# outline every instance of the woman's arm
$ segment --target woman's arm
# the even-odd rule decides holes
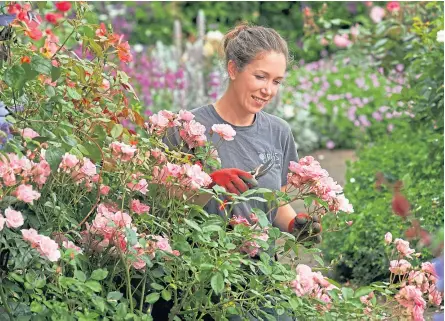
[[[278,209],[275,219],[273,223],[274,226],[279,228],[281,231],[285,232],[289,232],[289,225],[294,218],[295,218],[297,214],[296,213],[290,204],[285,204],[287,205],[280,206]],[[286,186],[285,186],[281,188],[281,191],[285,192],[286,190]]]

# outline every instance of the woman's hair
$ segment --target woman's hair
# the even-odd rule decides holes
[[[222,43],[225,63],[225,66],[231,60],[234,62],[238,70],[242,71],[244,67],[253,61],[260,54],[274,51],[272,52],[282,53],[286,59],[286,64],[288,64],[290,59],[288,49],[287,43],[274,29],[260,26],[250,26],[245,23],[242,23],[231,30],[225,35]]]

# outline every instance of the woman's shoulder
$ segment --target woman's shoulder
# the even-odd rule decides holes
[[[277,130],[282,132],[287,133],[291,131],[291,128],[287,121],[277,116],[271,114],[263,110],[263,111],[260,112],[260,114],[263,119],[263,121],[267,122],[274,130]]]
[[[196,115],[207,114],[211,113],[212,105],[210,104],[206,104],[208,105],[204,105],[191,109],[190,112],[196,116]]]

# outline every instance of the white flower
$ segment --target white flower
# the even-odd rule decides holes
[[[133,47],[134,51],[138,53],[142,52],[144,50],[144,46],[141,44],[135,44]]]
[[[285,118],[291,118],[295,116],[295,111],[293,106],[289,105],[285,105],[283,109],[283,111]]]
[[[441,30],[437,32],[437,36],[436,39],[438,42],[442,42],[443,44],[445,36],[444,30]]]
[[[209,41],[213,41],[218,42],[222,41],[222,40],[224,36],[220,31],[216,30],[217,31],[209,31],[206,36],[206,39]]]

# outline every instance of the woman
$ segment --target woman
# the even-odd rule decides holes
[[[214,183],[223,187],[230,192],[239,194],[252,187],[258,186],[272,190],[286,190],[289,161],[297,161],[298,157],[291,129],[285,121],[262,110],[275,97],[284,78],[289,59],[287,43],[274,29],[258,26],[240,25],[227,33],[223,40],[224,57],[229,79],[227,90],[215,103],[191,110],[196,120],[207,128],[207,138],[211,139],[209,129],[215,124],[229,124],[237,131],[233,141],[226,141],[218,146],[218,153],[223,168],[210,174]],[[289,203],[270,213],[269,220],[282,231],[303,235],[298,227],[308,225],[304,215],[295,220],[296,214]],[[231,215],[243,216],[248,220],[253,208],[258,208],[268,213],[267,203],[252,200],[247,203],[234,205]],[[273,167],[257,182],[248,172],[260,164],[273,161]],[[205,207],[207,213],[225,215],[222,205],[215,200],[211,200]],[[213,135],[213,144],[217,144],[219,136]]]
[[[214,146],[218,146],[218,154],[223,168],[210,174],[214,183],[223,187],[229,192],[239,194],[253,187],[260,187],[272,190],[286,190],[289,161],[299,161],[291,129],[285,121],[262,110],[275,97],[284,78],[289,59],[288,47],[285,40],[273,29],[259,26],[240,25],[226,34],[223,41],[223,46],[229,82],[227,89],[220,99],[213,104],[191,110],[196,120],[207,128],[207,139],[213,139]],[[252,200],[251,201],[235,205],[229,215],[241,216],[249,220],[253,208],[258,208],[266,213],[270,212],[269,220],[275,226],[286,232],[307,236],[301,229],[308,230],[308,217],[298,217],[290,205],[284,205],[271,212],[266,203]],[[213,124],[229,124],[235,129],[236,135],[232,141],[226,141],[222,144],[217,144],[220,138],[218,135],[211,136],[209,131]],[[273,163],[271,169],[256,181],[249,171],[268,161]],[[226,215],[221,203],[212,199],[204,208],[208,213]],[[179,135],[169,136],[169,144],[180,145]],[[287,317],[276,316],[277,320],[291,320]]]

